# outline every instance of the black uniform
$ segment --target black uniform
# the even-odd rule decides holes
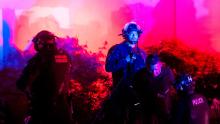
[[[125,120],[128,121],[132,120],[133,122],[134,115],[130,115],[135,113],[136,112],[128,112],[129,110],[134,111],[129,108],[129,107],[134,105],[132,104],[136,103],[136,100],[134,92],[133,94],[132,83],[133,77],[136,72],[141,69],[145,67],[145,61],[146,55],[144,51],[138,47],[131,48],[128,44],[127,41],[125,41],[121,43],[113,46],[109,51],[107,56],[106,63],[105,67],[107,72],[112,72],[113,83],[113,87],[111,96],[110,97],[105,103],[103,107],[105,118],[103,123],[114,123],[121,124],[125,123]],[[126,59],[127,55],[131,57],[135,56],[135,59],[131,62],[127,62]],[[128,117],[126,117],[128,113],[129,113]]]
[[[23,91],[27,91],[27,87],[30,87],[30,91],[28,94],[31,100],[31,106],[32,108],[31,113],[32,119],[31,124],[47,124],[51,123],[56,124],[69,124],[71,119],[70,111],[68,108],[65,91],[67,93],[67,80],[68,72],[70,68],[70,62],[69,58],[66,53],[62,50],[56,50],[54,53],[50,54],[45,53],[45,54],[38,53],[31,58],[28,63],[24,69],[22,74],[17,81],[17,87]]]
[[[126,41],[119,44],[115,45],[111,48],[110,49],[107,56],[105,68],[107,72],[112,72],[113,84],[113,86],[114,88],[123,77],[128,78],[126,77],[130,78],[133,77],[136,72],[145,67],[145,63],[146,55],[144,51],[138,47],[137,46],[134,48],[129,47]],[[128,56],[134,56],[137,58],[131,63],[127,63],[125,59]]]
[[[170,68],[164,65],[163,65],[161,69],[161,74],[156,77],[154,77],[152,73],[151,73],[145,68],[138,72],[135,76],[135,80],[134,87],[141,99],[144,110],[143,109],[145,116],[145,123],[152,123],[152,122],[156,116],[157,119],[156,120],[160,123],[158,124],[168,123],[169,120],[171,115],[171,104],[170,97],[168,93],[170,88],[171,88],[174,81],[174,76]]]
[[[206,98],[202,95],[195,92],[196,83],[193,79],[190,74],[180,74],[178,78],[177,76],[177,80],[176,83],[175,83],[178,95],[177,105],[175,111],[176,111],[174,114],[174,124],[208,124],[209,122],[209,107]]]
[[[203,95],[194,93],[193,94],[179,93],[180,97],[177,103],[177,109],[175,114],[174,115],[174,124],[209,124],[209,118],[208,113],[209,115],[209,106],[208,106],[206,98]]]

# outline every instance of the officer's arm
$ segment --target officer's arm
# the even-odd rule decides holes
[[[19,78],[16,82],[16,87],[20,90],[25,91],[27,85],[30,77],[30,73],[31,69],[30,71],[30,65],[28,64],[23,70],[21,76]]]
[[[165,89],[164,93],[167,94],[172,87],[175,81],[174,75],[171,69],[169,68],[168,67],[167,73],[167,77],[165,78],[166,84],[165,85]]]
[[[203,108],[203,109],[207,110],[205,112],[204,119],[205,123],[203,124],[209,124],[209,117],[210,119],[209,114],[209,106],[206,98],[203,96],[204,102],[205,100],[205,106],[207,107]]]
[[[165,71],[166,74],[163,80],[164,80],[163,86],[162,90],[158,93],[157,94],[158,97],[161,98],[165,98],[170,92],[171,91],[172,93],[173,86],[172,85],[174,81],[174,76],[172,70],[168,68],[164,68],[168,70]]]
[[[140,53],[142,58],[144,62],[145,64],[146,62],[147,55],[145,51],[141,49],[141,53]]]
[[[126,67],[127,63],[125,59],[126,58],[120,58],[120,50],[119,50],[116,48],[115,48],[112,50],[111,51],[112,47],[109,51],[108,55],[107,56],[106,61],[105,68],[107,72],[114,72],[118,71],[118,70]]]
[[[207,112],[205,112],[205,123],[203,124],[209,124],[209,113]]]
[[[34,57],[28,61],[28,63],[23,70],[21,75],[19,79],[16,82],[16,87],[21,90],[25,92],[26,88],[29,84],[29,83],[33,83],[31,82],[35,79],[39,72],[36,70],[38,70],[41,68],[39,67],[43,65],[37,61],[39,60],[35,57],[37,56]]]

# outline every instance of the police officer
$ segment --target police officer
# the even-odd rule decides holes
[[[30,115],[24,120],[30,124],[47,124],[51,123],[56,124],[69,124],[71,119],[71,115],[67,103],[65,96],[67,85],[67,79],[70,67],[70,60],[67,54],[63,50],[57,49],[56,42],[56,36],[52,33],[48,31],[44,30],[36,34],[36,35],[33,39],[34,47],[37,53],[29,60],[20,77],[16,82],[17,88],[21,90],[26,93],[29,97],[31,102],[31,108]]]
[[[104,103],[103,110],[105,115],[105,119],[106,121],[101,123],[114,123],[118,124],[129,123],[133,123],[134,119],[134,115],[131,115],[135,113],[130,107],[137,103],[136,102],[135,96],[133,92],[132,85],[132,81],[134,74],[145,66],[145,61],[146,55],[144,51],[138,47],[138,41],[141,35],[142,31],[139,26],[134,22],[128,22],[124,27],[122,30],[122,34],[120,34],[124,39],[124,41],[111,47],[108,52],[106,60],[105,68],[107,72],[111,72],[113,80],[112,93],[109,99]]]
[[[177,124],[209,124],[209,107],[206,98],[202,95],[195,92],[195,87],[196,83],[193,79],[191,75],[187,74],[181,74],[181,75],[177,77],[176,86],[176,88],[178,92],[178,96],[179,98],[177,104],[176,112],[174,115],[174,123]]]
[[[138,41],[140,36],[142,32],[139,25],[138,25],[134,22],[130,22],[126,24],[122,30],[122,34],[121,34],[125,40],[122,42],[111,47],[108,53],[106,61],[105,68],[107,72],[112,72],[113,84],[113,86],[114,88],[123,77],[129,78],[133,76],[137,71],[143,68],[144,68],[146,55],[144,51],[138,47]]]

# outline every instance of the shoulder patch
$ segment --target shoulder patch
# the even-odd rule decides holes
[[[68,58],[67,55],[61,54],[57,54],[59,55],[55,55],[55,62],[58,63],[67,63],[68,62]]]

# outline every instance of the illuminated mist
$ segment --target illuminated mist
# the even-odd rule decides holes
[[[177,71],[186,71],[198,76],[202,92],[207,96],[212,98],[216,97],[217,93],[212,94],[209,92],[216,92],[220,91],[219,79],[220,69],[220,60],[219,56],[220,48],[220,0],[21,0],[0,0],[0,33],[0,97],[11,99],[11,108],[15,117],[13,120],[23,122],[22,118],[26,114],[25,105],[27,108],[27,101],[26,97],[16,90],[15,82],[28,60],[33,54],[33,47],[30,41],[36,33],[44,29],[48,30],[59,36],[58,45],[68,51],[72,58],[74,58],[71,85],[70,90],[75,93],[73,97],[75,109],[81,113],[75,117],[79,117],[78,122],[82,122],[86,123],[90,122],[94,112],[100,108],[102,103],[110,93],[111,81],[111,75],[105,72],[104,68],[106,53],[111,46],[124,40],[117,34],[120,34],[124,24],[130,21],[136,21],[144,31],[138,45],[148,52],[149,49],[158,49],[163,52],[162,57],[171,67]],[[204,89],[205,86],[209,88]]]
[[[134,21],[138,22],[145,32],[140,42],[141,46],[147,46],[158,43],[162,40],[167,40],[176,39],[190,46],[204,50],[209,50],[220,51],[219,37],[220,31],[220,7],[220,1],[216,0],[208,1],[210,0],[144,0],[146,1],[138,0],[114,0],[108,1],[92,0],[94,1],[86,0],[55,0],[52,2],[49,0],[27,0],[20,2],[17,0],[0,0],[0,8],[4,9],[9,8],[13,10],[15,18],[13,21],[14,37],[14,43],[19,49],[24,50],[27,45],[29,40],[41,29],[48,29],[60,36],[64,37],[67,35],[79,38],[79,44],[87,44],[89,49],[93,51],[98,51],[99,47],[101,47],[104,41],[108,41],[108,48],[114,44],[120,42],[122,39],[118,36],[124,24],[129,21]]]

